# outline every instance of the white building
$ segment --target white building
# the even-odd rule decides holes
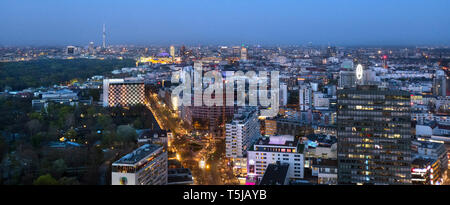
[[[149,144],[145,144],[132,152],[126,155],[117,161],[112,164],[112,179],[111,181],[112,185],[163,185],[167,184],[168,176],[168,161],[167,153],[161,145]]]
[[[312,97],[312,91],[311,86],[307,85],[301,85],[299,89],[299,106],[301,111],[306,111],[311,109]]]
[[[253,142],[259,138],[260,134],[260,129],[259,122],[257,114],[258,112],[256,108],[252,107],[245,107],[238,110],[234,116],[232,121],[226,124],[226,156],[229,158],[242,158],[246,156],[246,150],[250,147]]]
[[[285,83],[280,83],[279,92],[280,102],[280,106],[286,106],[288,101],[288,99],[287,84]]]
[[[323,93],[319,92],[314,92],[314,98],[313,96],[314,102],[314,108],[317,109],[328,109],[329,107],[329,97]]]
[[[231,122],[226,124],[226,157],[230,158],[230,159],[233,164],[233,171],[235,175],[237,175],[241,183],[245,183],[245,180],[247,172],[247,157],[246,157],[248,148],[260,137],[260,126],[257,114],[258,112],[256,108],[252,107],[245,107],[238,110]]]
[[[439,96],[446,96],[446,87],[447,89],[446,81],[447,81],[445,73],[443,70],[440,69],[436,71],[435,76],[433,80],[433,94]]]
[[[247,176],[248,182],[257,182],[261,180],[269,164],[276,164],[278,161],[282,164],[289,163],[288,178],[291,179],[302,179],[304,176],[304,145],[299,143],[301,142],[293,136],[289,135],[284,135],[280,136],[271,136],[268,138],[263,138],[258,140],[248,152],[247,163],[248,161]]]

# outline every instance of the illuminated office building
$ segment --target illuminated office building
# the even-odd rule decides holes
[[[404,91],[380,89],[375,86],[366,86],[368,85],[355,88],[339,90],[338,95],[337,131],[338,139],[338,184],[411,184],[411,164],[412,158],[411,143],[412,139],[411,130],[410,103],[410,94]]]

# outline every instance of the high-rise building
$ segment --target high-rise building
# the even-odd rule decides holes
[[[326,56],[329,57],[336,57],[337,55],[337,51],[336,47],[332,46],[328,46],[326,53]]]
[[[170,55],[173,59],[175,56],[175,48],[172,44],[172,46],[170,46]]]
[[[310,85],[304,84],[305,85],[300,85],[299,92],[299,106],[301,111],[307,111],[311,109],[312,101],[312,89]]]
[[[195,106],[195,101],[203,98],[203,89],[207,84],[203,82],[203,87],[196,87],[193,81],[192,86],[191,102],[194,103],[190,106],[182,106],[179,108],[182,119],[187,123],[192,126],[197,131],[204,132],[215,138],[225,138],[225,123],[233,118],[235,110],[235,106],[226,106],[228,100],[234,100],[234,98],[229,98],[226,94],[226,86],[224,86],[224,90],[223,94],[224,104],[219,106],[217,105],[209,106],[203,105],[203,102],[201,106]],[[194,70],[202,70],[202,62],[194,62]],[[192,73],[191,76],[195,76]],[[181,78],[182,82],[183,80],[182,76]]]
[[[439,70],[436,71],[435,76],[433,80],[433,94],[437,96],[443,96],[445,97],[447,93],[447,87],[446,82],[447,80],[446,75],[444,71],[439,69]]]
[[[226,124],[226,137],[225,141],[226,145],[226,157],[229,158],[232,163],[233,169],[233,173],[244,183],[246,178],[247,170],[247,151],[252,144],[258,139],[260,138],[260,127],[258,118],[257,114],[258,112],[255,107],[243,107],[238,110],[234,117],[232,121]]]
[[[72,46],[67,46],[66,49],[66,54],[68,55],[72,55],[77,54],[78,49],[76,48],[78,47]]]
[[[237,46],[233,46],[232,49],[232,56],[238,58],[240,55],[240,51],[241,47]]]
[[[280,85],[279,89],[280,89],[279,93],[280,101],[279,105],[282,106],[286,106],[288,101],[288,97],[287,84],[285,83],[280,83]]]
[[[240,54],[240,60],[246,61],[247,59],[248,61],[248,55],[247,48],[243,46],[242,46]]]
[[[94,42],[90,42],[88,46],[88,53],[92,55],[93,54],[95,54],[95,51]]]
[[[250,147],[252,143],[260,137],[260,127],[258,117],[258,112],[256,108],[252,107],[244,107],[240,108],[234,116],[232,121],[226,124],[226,156],[229,158],[241,158],[246,156],[246,150]]]
[[[117,106],[126,107],[141,104],[145,104],[145,86],[143,81],[135,78],[131,78],[127,79],[103,79],[103,107],[113,107]]]
[[[348,88],[355,87],[357,82],[356,75],[355,71],[340,71],[339,74],[339,82],[338,84],[339,88]]]
[[[338,184],[411,184],[411,167],[412,155],[411,146],[412,138],[410,104],[410,94],[404,91],[383,89],[369,85],[348,89],[339,90],[337,94],[338,100],[337,125],[338,147]]]
[[[105,24],[103,24],[103,28],[102,39],[102,48],[105,49],[106,47],[106,28]]]
[[[186,48],[183,44],[180,48],[179,52],[179,56],[181,56],[182,60],[183,61],[184,61],[186,57],[186,51],[187,53]]]
[[[166,185],[168,181],[168,156],[166,151],[161,145],[149,144],[145,144],[132,152],[124,156],[120,159],[112,164],[112,168],[111,181],[112,185]]]
[[[262,138],[255,142],[253,146],[248,151],[247,164],[248,162],[247,175],[247,183],[250,184],[254,183],[257,184],[262,178],[269,164],[289,164],[289,169],[286,176],[290,179],[302,179],[304,176],[304,145],[300,143],[298,139],[290,135],[282,135],[280,136],[273,136]]]

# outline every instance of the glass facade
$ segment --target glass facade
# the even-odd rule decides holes
[[[338,90],[338,97],[337,127],[338,141],[338,184],[411,184],[411,144],[412,136],[410,110],[410,93],[402,91],[381,89],[374,86],[358,86],[357,88]]]

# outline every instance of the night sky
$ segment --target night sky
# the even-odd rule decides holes
[[[107,44],[177,45],[182,44],[192,45],[203,44],[244,44],[279,45],[306,44],[310,42],[317,45],[450,45],[450,1],[446,0],[283,0],[276,1],[255,0],[128,0],[0,0],[0,45],[6,46],[13,45],[86,45],[93,40],[97,46],[101,44],[102,24],[105,23],[107,28]]]

